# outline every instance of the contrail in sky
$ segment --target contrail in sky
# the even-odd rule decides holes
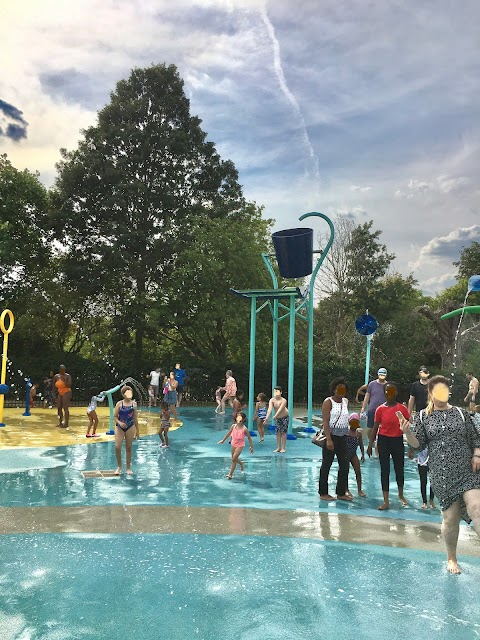
[[[265,5],[260,11],[262,19],[272,43],[273,51],[273,59],[275,73],[280,86],[281,90],[291,105],[300,123],[300,127],[302,134],[302,138],[311,160],[313,168],[313,176],[319,181],[320,175],[318,163],[318,159],[309,137],[305,121],[301,111],[297,100],[290,90],[287,84],[281,61],[280,46],[275,34],[274,28],[268,16]]]

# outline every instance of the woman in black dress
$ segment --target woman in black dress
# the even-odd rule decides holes
[[[426,409],[416,414],[412,432],[409,421],[404,419],[400,420],[402,430],[406,435],[408,443],[416,449],[428,447],[431,485],[439,500],[442,512],[442,532],[447,546],[447,570],[451,573],[460,574],[456,553],[461,518],[472,523],[476,532],[480,537],[480,430],[474,424],[468,412],[449,404],[449,380],[441,376],[435,376],[428,382],[429,401]]]

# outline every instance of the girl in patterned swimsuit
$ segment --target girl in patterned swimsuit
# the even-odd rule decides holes
[[[218,444],[223,444],[231,435],[231,446],[232,462],[230,472],[225,476],[229,479],[231,479],[238,462],[242,471],[244,471],[244,462],[239,458],[245,446],[245,437],[248,438],[250,446],[250,453],[253,453],[253,442],[248,429],[245,425],[247,418],[244,412],[237,413],[236,422],[231,427],[223,439],[218,442]]]
[[[116,404],[114,412],[115,430],[115,452],[118,467],[115,472],[116,475],[120,475],[122,470],[122,444],[124,439],[126,444],[126,474],[132,475],[131,467],[132,449],[133,439],[138,439],[139,435],[138,415],[136,404],[133,399],[133,389],[129,386],[125,384],[120,391],[123,399]]]
[[[263,393],[259,393],[257,397],[257,401],[255,409],[254,419],[257,418],[257,427],[260,437],[259,441],[262,442],[264,441],[264,420],[266,419],[267,411],[267,396]]]
[[[361,457],[361,462],[365,462],[364,448],[362,434],[360,427],[360,417],[358,413],[351,413],[348,418],[349,424],[349,430],[347,433],[347,457],[355,472],[357,484],[358,494],[361,497],[366,497],[366,493],[362,489],[362,479],[360,463],[357,453],[357,450],[360,445]],[[346,494],[352,495],[348,489],[348,480]]]

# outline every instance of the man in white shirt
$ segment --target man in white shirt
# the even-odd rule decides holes
[[[158,395],[160,383],[160,378],[161,368],[157,367],[156,369],[150,372],[150,386],[153,393],[149,393],[149,406],[156,406]]]

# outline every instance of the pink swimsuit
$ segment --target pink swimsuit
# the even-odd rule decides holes
[[[236,448],[245,446],[245,428],[243,425],[241,430],[235,426],[232,431],[231,438],[231,445]]]

